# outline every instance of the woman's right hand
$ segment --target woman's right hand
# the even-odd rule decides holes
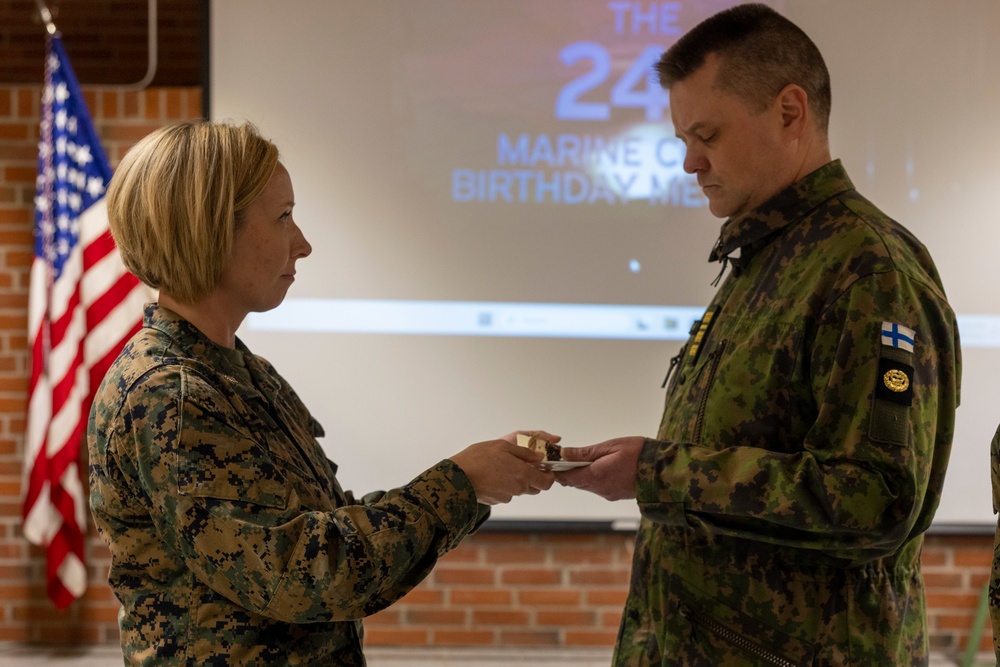
[[[551,487],[555,479],[553,473],[536,469],[532,464],[543,461],[544,455],[501,439],[473,444],[450,458],[466,475],[471,481],[479,503],[487,505],[494,505],[508,502],[515,496],[526,494],[534,495]]]

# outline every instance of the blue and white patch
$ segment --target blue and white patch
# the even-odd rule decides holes
[[[900,324],[888,322],[883,322],[881,328],[881,340],[883,345],[898,348],[910,352],[914,352],[915,338],[915,331]]]

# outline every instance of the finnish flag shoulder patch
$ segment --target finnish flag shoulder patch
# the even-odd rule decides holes
[[[915,338],[916,331],[897,323],[887,322],[883,322],[881,328],[881,341],[884,346],[892,347],[904,350],[910,352],[914,352]]]

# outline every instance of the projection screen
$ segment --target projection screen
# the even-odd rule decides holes
[[[667,366],[712,295],[719,265],[706,262],[722,221],[712,217],[694,179],[682,171],[683,152],[670,123],[669,96],[650,81],[650,65],[690,26],[734,2],[653,2],[566,0],[211,0],[210,106],[213,119],[250,120],[278,144],[294,182],[297,220],[313,247],[282,307],[247,319],[239,336],[285,375],[327,430],[323,443],[345,486],[359,492],[401,485],[425,468],[469,444],[519,429],[546,428],[574,446],[622,435],[656,435]],[[919,236],[934,256],[961,325],[965,378],[954,449],[936,526],[992,525],[988,448],[1000,416],[995,397],[1000,360],[996,201],[1000,185],[1000,88],[994,70],[1000,59],[1000,4],[987,0],[900,0],[893,2],[786,0],[769,3],[808,31],[825,55],[833,80],[832,148],[862,192]],[[609,503],[580,491],[560,489],[495,508],[498,521],[608,522],[627,529],[639,516],[634,502]]]

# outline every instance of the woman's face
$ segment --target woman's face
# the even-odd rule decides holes
[[[235,234],[231,257],[222,274],[218,287],[227,299],[244,312],[263,312],[274,308],[282,302],[289,287],[294,281],[296,260],[308,256],[312,249],[293,219],[294,195],[290,175],[279,161],[272,176],[259,197],[245,210],[243,223]]]

